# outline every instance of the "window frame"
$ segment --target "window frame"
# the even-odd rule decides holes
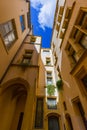
[[[6,49],[7,50],[9,50],[14,44],[18,38],[17,33],[15,22],[15,20],[13,19],[10,20],[4,23],[0,24],[1,26],[1,30],[2,30],[1,34],[1,38],[3,42]],[[7,44],[5,40],[6,40],[7,37],[7,42],[8,42]],[[7,28],[7,33],[6,31]],[[3,31],[4,31],[4,32],[3,33]],[[12,37],[12,35],[13,35],[13,36]]]
[[[25,23],[25,15],[24,14],[19,16],[20,23],[21,31],[24,32],[26,28]]]

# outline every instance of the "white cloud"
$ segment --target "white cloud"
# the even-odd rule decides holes
[[[52,28],[53,24],[54,14],[55,12],[56,0],[31,0],[31,6],[37,10],[38,10],[39,14],[38,12],[38,21],[40,26],[44,31],[45,29],[45,27]]]

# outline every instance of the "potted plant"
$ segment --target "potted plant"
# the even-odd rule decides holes
[[[50,84],[48,85],[47,86],[47,92],[50,96],[54,95],[55,91],[55,86]]]
[[[62,79],[59,79],[56,83],[57,88],[58,90],[62,90],[62,88],[63,84]]]

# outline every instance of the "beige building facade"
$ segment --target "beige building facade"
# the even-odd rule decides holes
[[[33,36],[33,29],[31,25],[30,6],[30,1],[25,0],[21,0],[5,1],[1,0],[0,5],[0,130],[87,130],[87,1],[85,0],[68,0],[61,2],[61,0],[57,1],[54,21],[53,32],[52,37],[51,48],[48,49],[44,48],[41,49],[41,44],[42,40],[41,36]],[[57,93],[56,82],[60,79],[62,79],[63,85]],[[50,94],[47,89],[50,88],[46,86],[54,87],[55,92]]]
[[[53,54],[53,55],[56,60],[55,69],[56,67],[56,72],[58,75],[58,77],[61,77],[63,82],[63,87],[61,91],[59,91],[59,104],[61,112],[62,124],[62,129],[71,130],[86,130],[87,128],[87,91],[86,93],[87,85],[87,1],[85,0],[79,0],[73,1],[67,0],[61,5],[59,5],[60,1],[57,2],[56,9],[54,23],[53,33],[51,47]]]

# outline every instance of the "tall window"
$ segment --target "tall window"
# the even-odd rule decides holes
[[[35,123],[35,128],[42,128],[43,126],[43,98],[38,98],[37,101],[36,110]]]
[[[17,39],[17,35],[15,25],[14,20],[11,20],[5,23],[1,24],[0,25],[0,32],[2,36],[4,42],[7,49],[11,49],[10,48],[12,45]]]
[[[76,97],[73,101],[74,109],[77,115],[79,115],[80,121],[80,125],[84,125],[84,126],[86,129],[87,130],[87,120],[86,119],[84,110],[81,102],[79,98],[80,97]]]
[[[21,130],[22,123],[24,114],[22,111],[20,114],[18,125],[17,128],[17,130]]]
[[[63,102],[64,110],[68,110],[67,109],[65,101]]]
[[[31,63],[32,56],[33,52],[33,50],[25,50],[25,52],[23,56],[22,63],[25,64],[30,65]]]
[[[84,86],[87,92],[87,74],[81,79]]]
[[[24,15],[21,15],[20,17],[20,21],[22,33],[25,29],[25,24],[24,19]]]

